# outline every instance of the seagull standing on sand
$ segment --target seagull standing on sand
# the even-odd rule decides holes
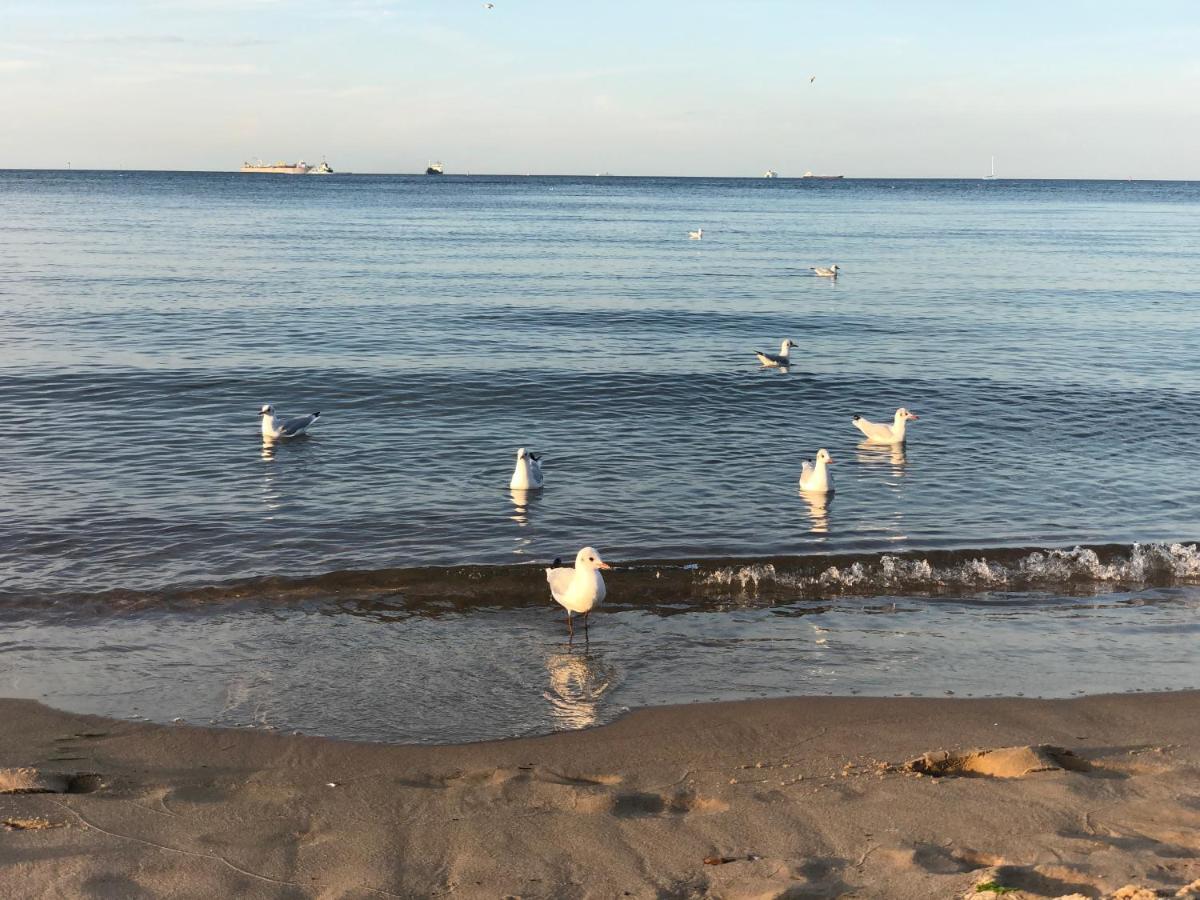
[[[510,490],[524,490],[539,489],[543,487],[543,477],[540,461],[541,457],[529,452],[524,448],[520,448],[517,452],[517,462],[510,483]]]
[[[263,405],[260,409],[263,439],[269,441],[277,439],[296,437],[304,434],[310,426],[318,420],[321,414],[319,411],[306,416],[301,416],[284,419],[276,416],[272,405]]]
[[[759,351],[755,351],[756,357],[764,367],[780,367],[789,365],[789,349],[799,345],[790,339],[786,339],[782,342],[779,354],[770,354]]]
[[[703,228],[693,231],[689,231],[688,234],[689,239],[694,240],[701,240],[703,237]]]
[[[823,277],[837,279],[840,268],[836,263],[830,267],[809,267],[818,277]]]
[[[572,614],[583,614],[586,632],[589,613],[593,607],[604,600],[606,593],[605,583],[599,570],[608,570],[612,567],[602,560],[596,550],[586,546],[578,552],[573,568],[560,567],[560,561],[556,559],[554,566],[546,569],[546,576],[554,600],[567,610],[569,634],[573,636],[574,631]]]
[[[826,449],[822,448],[817,453],[815,462],[805,459],[802,463],[802,469],[799,481],[800,490],[813,493],[834,493],[832,474],[827,471],[827,465],[834,463]]]
[[[906,439],[906,421],[917,420],[918,416],[902,407],[896,410],[892,425],[874,423],[858,415],[853,416],[853,424],[867,437],[867,443],[889,445],[903,444]]]

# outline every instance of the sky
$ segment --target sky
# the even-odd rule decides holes
[[[0,0],[0,168],[236,169],[246,159],[328,161],[335,169],[359,172],[414,172],[439,159],[450,173],[760,176],[770,167],[786,177],[809,171],[853,177],[977,177],[987,172],[992,155],[1000,177],[1200,179],[1200,4],[1194,0],[1060,0],[856,2],[852,0],[494,0],[494,8],[468,0]]]

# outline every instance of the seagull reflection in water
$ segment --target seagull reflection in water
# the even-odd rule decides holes
[[[818,534],[827,534],[829,530],[829,514],[834,498],[834,492],[817,492],[805,491],[801,489],[798,493],[808,506],[808,513],[812,521],[811,532]]]
[[[869,466],[890,466],[892,475],[897,478],[905,476],[906,456],[906,448],[904,444],[883,445],[862,441],[857,446],[857,461],[861,464]]]
[[[530,516],[542,493],[540,489],[510,489],[510,494],[514,509],[514,514],[509,518],[522,528],[530,524]]]
[[[562,730],[584,728],[597,724],[600,719],[600,707],[603,696],[615,683],[615,672],[603,659],[601,655],[586,649],[569,649],[565,651],[550,652],[545,660],[549,679],[549,688],[543,695],[550,704],[550,716]]]

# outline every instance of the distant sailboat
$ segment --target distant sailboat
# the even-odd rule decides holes
[[[984,176],[984,180],[996,180],[995,167],[995,158],[992,154],[991,159],[990,171],[988,175]]]

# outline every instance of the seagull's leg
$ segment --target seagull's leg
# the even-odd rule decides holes
[[[570,610],[568,610],[568,616],[567,620],[569,632],[569,636],[574,636],[574,630],[572,618],[572,614]]]
[[[588,629],[590,610],[584,613],[584,620],[585,638],[587,634]]]

